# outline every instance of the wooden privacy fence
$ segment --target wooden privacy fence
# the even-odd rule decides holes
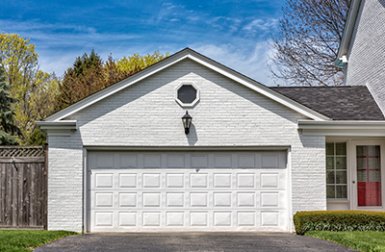
[[[46,228],[47,218],[47,168],[46,157],[47,153],[45,148],[41,146],[35,147],[8,147],[0,146],[0,227],[15,228]]]

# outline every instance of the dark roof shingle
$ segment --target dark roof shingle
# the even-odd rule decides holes
[[[309,108],[334,120],[384,120],[385,118],[377,104],[372,96],[366,86],[340,86],[336,87],[271,87],[271,89]]]

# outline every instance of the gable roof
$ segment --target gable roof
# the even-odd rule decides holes
[[[352,0],[350,6],[346,20],[346,21],[344,29],[337,56],[336,62],[336,66],[341,67],[343,67],[347,62],[346,63],[346,58],[344,60],[344,56],[347,57],[347,55],[349,51],[353,34],[360,8],[362,0]]]
[[[384,120],[385,118],[370,92],[366,86],[341,86],[337,87],[272,87],[271,89],[276,91],[326,116],[335,120]]]
[[[110,86],[98,92],[93,94],[74,104],[46,118],[45,121],[57,122],[87,107],[126,88],[148,77],[173,65],[185,59],[189,59],[231,79],[238,83],[247,87],[262,95],[263,95],[299,113],[309,118],[316,120],[330,120],[327,116],[321,114],[277,92],[242,74],[219,63],[189,48],[186,48],[178,52],[141,71],[126,79]]]

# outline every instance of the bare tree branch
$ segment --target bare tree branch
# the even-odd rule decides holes
[[[312,86],[315,85],[340,85],[343,83],[341,70],[334,65],[336,58],[346,19],[347,12],[350,4],[350,0],[288,0],[283,10],[284,14],[279,23],[280,34],[278,38],[275,38],[274,45],[276,52],[273,60],[277,68],[271,70],[273,74],[276,78],[286,80],[287,84]]]

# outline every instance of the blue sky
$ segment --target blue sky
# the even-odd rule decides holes
[[[156,51],[173,53],[185,47],[189,47],[266,84],[275,84],[269,71],[270,57],[274,52],[271,47],[271,37],[277,33],[278,20],[281,14],[283,0],[222,0],[208,1],[190,0],[184,1],[108,0],[101,1],[67,0],[63,1],[47,0],[2,0],[0,11],[0,32],[17,33],[31,40],[40,56],[39,60],[41,69],[50,72],[55,71],[60,77],[66,68],[72,64],[75,57],[93,49],[105,59],[111,54],[114,58],[118,58],[135,53],[149,53]]]

